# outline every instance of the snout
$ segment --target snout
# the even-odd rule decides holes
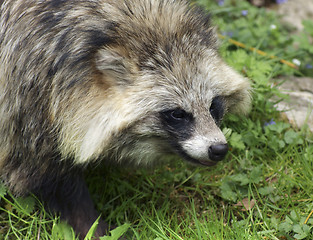
[[[204,137],[200,138],[199,137],[197,138],[193,138],[186,141],[182,144],[182,148],[180,152],[183,157],[188,161],[193,163],[200,164],[206,166],[212,166],[223,159],[224,159],[228,151],[228,145],[226,142],[226,140],[222,139],[222,141],[217,141],[213,142]]]
[[[210,160],[213,161],[219,161],[223,159],[226,155],[228,151],[228,144],[216,144],[211,146],[210,146],[208,150],[208,155]]]

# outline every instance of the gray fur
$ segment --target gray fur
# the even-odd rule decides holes
[[[50,202],[48,186],[52,180],[57,182],[75,175],[75,171],[96,160],[114,161],[123,164],[151,165],[164,154],[177,153],[192,159],[201,164],[210,165],[211,161],[207,155],[207,149],[217,144],[227,144],[216,122],[210,113],[213,99],[217,97],[222,99],[223,113],[231,111],[245,114],[250,108],[249,82],[225,64],[218,55],[215,32],[210,23],[208,15],[196,7],[190,8],[186,2],[181,0],[67,0],[5,0],[2,4],[0,14],[0,176],[13,193],[20,194],[34,192]],[[167,129],[160,119],[160,114],[165,111],[177,108],[182,109],[192,116],[192,124],[176,133],[174,128]],[[72,224],[83,236],[91,222],[85,225],[74,223]],[[50,207],[60,212],[71,222],[72,213],[63,213],[62,207]],[[76,221],[89,221],[88,217]],[[73,198],[78,197],[73,192]]]

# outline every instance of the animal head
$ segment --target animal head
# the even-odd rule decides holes
[[[208,16],[196,8],[190,8],[181,1],[151,1],[145,0],[134,8],[131,3],[118,7],[114,3],[110,4],[113,19],[112,28],[108,34],[112,34],[112,43],[105,45],[94,54],[95,79],[92,92],[85,102],[91,107],[86,112],[86,106],[80,115],[88,116],[83,129],[77,136],[78,141],[77,147],[74,151],[78,162],[84,162],[103,155],[121,161],[125,160],[138,163],[149,164],[165,153],[177,153],[190,162],[205,165],[211,165],[224,158],[228,149],[226,140],[219,127],[223,117],[227,112],[246,113],[250,105],[249,82],[228,66],[220,57],[218,53],[214,29],[210,25]]]

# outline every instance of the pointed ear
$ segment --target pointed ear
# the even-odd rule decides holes
[[[127,62],[126,58],[115,49],[111,48],[104,48],[99,50],[96,54],[95,59],[96,69],[102,73],[105,81],[109,81],[110,84],[115,85],[127,84],[130,82],[129,75],[129,70],[127,66]]]

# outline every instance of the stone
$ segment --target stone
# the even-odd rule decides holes
[[[282,93],[288,94],[289,98],[283,101],[279,102],[276,106],[278,111],[283,111],[285,116],[291,124],[296,127],[300,128],[307,124],[311,132],[313,132],[313,78],[305,77],[289,77],[283,84],[278,87]]]
[[[305,19],[313,19],[313,1],[311,0],[289,0],[281,4],[278,4],[276,9],[278,13],[282,17],[282,21],[287,23],[295,27],[297,31],[301,31],[303,29],[302,22]]]
[[[307,77],[297,77],[293,76],[283,80],[286,80],[279,88],[281,91],[289,96],[289,98],[277,104],[277,110],[284,111],[283,115],[288,119],[288,121],[296,127],[300,128],[307,124],[311,132],[313,132],[313,78]],[[300,33],[303,29],[302,21],[306,19],[313,19],[313,0],[289,0],[277,5],[274,9],[281,17],[281,21],[286,23],[296,28],[294,33]]]

